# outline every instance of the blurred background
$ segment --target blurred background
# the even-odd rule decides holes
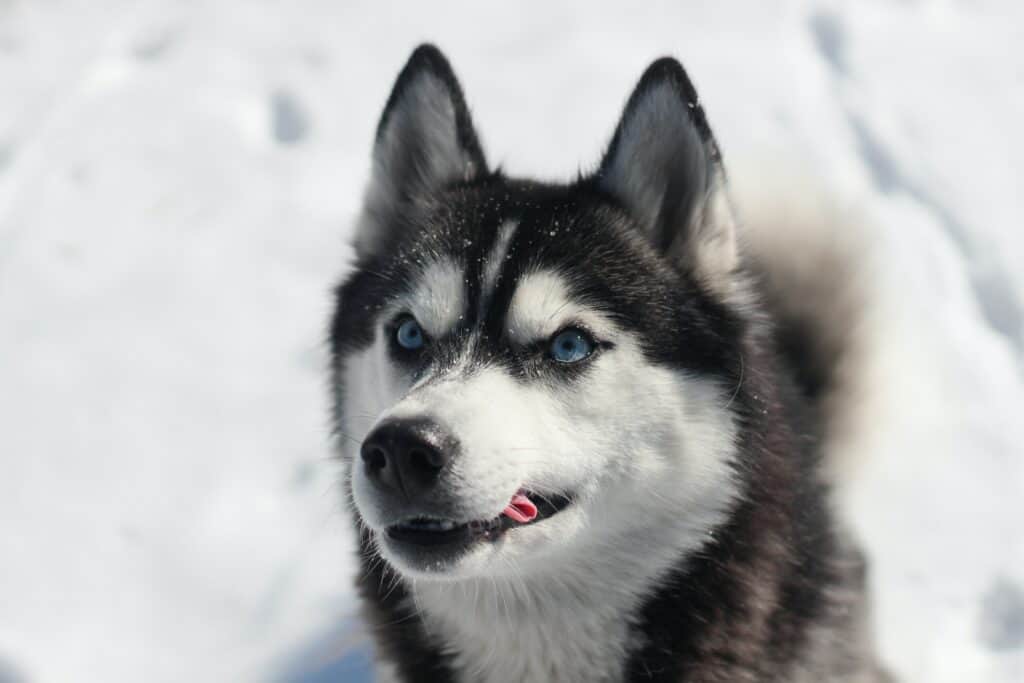
[[[463,83],[490,160],[510,172],[560,180],[595,165],[631,88],[648,62],[665,53],[681,58],[697,84],[733,175],[749,186],[796,162],[863,213],[876,297],[866,428],[854,438],[863,455],[848,470],[839,500],[871,554],[878,641],[885,661],[908,682],[1024,681],[1024,192],[1024,6],[1017,2],[955,1],[567,3],[411,3],[257,0],[0,0],[0,681],[368,681],[369,646],[354,616],[352,540],[341,507],[328,433],[325,334],[332,288],[349,262],[347,235],[360,204],[376,120],[399,68],[418,41],[433,40],[447,53]]]

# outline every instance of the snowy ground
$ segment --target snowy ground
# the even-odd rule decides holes
[[[416,41],[433,39],[449,53],[466,88],[491,158],[511,172],[562,178],[595,161],[628,92],[647,62],[665,52],[681,56],[696,80],[728,158],[750,183],[754,159],[800,159],[874,219],[880,307],[868,460],[843,496],[873,556],[879,638],[886,661],[909,682],[1024,681],[1024,194],[1018,190],[1024,170],[1024,5],[1013,2],[862,2],[834,5],[748,2],[630,3],[597,11],[594,4],[525,3],[388,6],[384,3],[127,0],[0,0],[0,627],[0,681],[366,681],[366,645],[352,621],[350,538],[339,508],[326,434],[323,335],[331,288],[347,261],[346,232],[360,200],[372,131],[393,77]]]

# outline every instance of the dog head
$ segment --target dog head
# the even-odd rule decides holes
[[[489,170],[456,77],[437,48],[425,45],[415,51],[394,86],[376,133],[371,180],[355,238],[357,263],[339,289],[332,329],[334,414],[351,505],[374,549],[401,574],[422,580],[449,580],[482,575],[544,573],[588,562],[612,561],[601,553],[623,537],[645,540],[648,548],[675,555],[699,544],[731,503],[737,418],[729,403],[740,376],[740,318],[729,304],[737,266],[735,226],[725,192],[719,152],[692,85],[679,63],[667,58],[651,64],[630,98],[598,171],[564,186],[513,180]]]

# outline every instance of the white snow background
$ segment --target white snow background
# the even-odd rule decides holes
[[[871,457],[857,467],[842,497],[872,557],[878,640],[886,662],[907,682],[1024,682],[1024,191],[1024,3],[920,1],[825,4],[796,2],[454,3],[114,0],[0,0],[0,681],[365,681],[368,646],[353,619],[353,546],[336,489],[327,428],[325,332],[332,288],[349,259],[346,237],[362,196],[374,126],[396,73],[418,41],[436,41],[450,57],[464,86],[490,158],[511,173],[563,179],[596,163],[628,93],[648,62],[664,53],[679,56],[693,76],[733,172],[751,182],[774,173],[770,161],[799,159],[871,217],[879,307],[869,435]]]

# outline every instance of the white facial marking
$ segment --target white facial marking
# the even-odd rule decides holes
[[[377,328],[373,344],[345,359],[342,375],[343,407],[340,418],[343,435],[340,443],[342,451],[348,458],[357,459],[361,443],[381,415],[399,401],[407,389],[401,376],[388,357],[388,345],[383,328]]]
[[[409,313],[415,318],[430,337],[439,338],[449,332],[464,317],[466,305],[465,278],[463,267],[451,260],[438,260],[426,264],[418,275],[414,275],[415,281],[412,293],[400,296],[390,308],[394,310],[394,314],[404,311]]]
[[[522,345],[548,338],[569,322],[584,323],[596,333],[608,328],[608,324],[604,315],[572,299],[567,281],[562,275],[552,271],[539,271],[523,275],[511,300],[506,320],[506,327],[510,340],[515,344]]]
[[[513,237],[518,226],[518,221],[511,219],[504,222],[499,228],[495,243],[485,263],[483,274],[480,302],[481,309],[479,317],[483,319],[487,306],[493,297],[493,293],[497,285]]]
[[[466,452],[475,455],[466,465],[465,496],[488,498],[486,491],[474,491],[476,481],[508,492],[519,481],[534,491],[576,493],[579,501],[551,519],[510,532],[496,547],[485,547],[465,558],[451,580],[415,580],[416,603],[432,631],[449,645],[462,680],[489,683],[518,680],[617,681],[631,644],[624,614],[630,614],[665,573],[708,540],[707,532],[724,521],[737,493],[729,465],[737,429],[727,409],[728,389],[648,362],[628,335],[618,334],[616,349],[596,359],[588,376],[572,389],[561,390],[503,380],[498,371],[464,392],[441,392],[446,398],[445,414],[465,435]]]
[[[377,536],[380,554],[407,579],[428,630],[443,643],[461,680],[495,683],[517,680],[559,680],[568,683],[618,680],[631,642],[624,614],[630,614],[669,570],[708,541],[708,532],[724,522],[738,494],[731,467],[737,428],[727,400],[735,388],[648,360],[635,334],[616,325],[606,314],[572,298],[566,275],[541,270],[522,277],[504,322],[513,345],[547,338],[568,323],[582,323],[614,346],[595,355],[572,381],[565,381],[553,367],[538,377],[513,376],[504,366],[463,363],[417,386],[391,365],[382,331],[372,346],[346,360],[344,411],[352,437],[362,440],[376,419],[428,417],[449,430],[461,448],[446,479],[444,495],[456,500],[464,521],[495,517],[521,488],[540,496],[572,494],[574,503],[553,517],[508,532],[496,542],[479,544],[444,567],[410,566],[382,534]],[[417,293],[426,300],[402,302],[425,324],[451,324],[451,312],[463,301],[461,273],[451,264],[428,268]],[[395,521],[359,467],[351,467],[354,501],[368,527],[379,531]]]

